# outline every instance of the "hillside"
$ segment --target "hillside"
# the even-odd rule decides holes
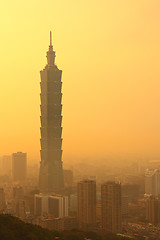
[[[73,231],[65,231],[60,233],[43,229],[41,227],[22,222],[22,221],[17,218],[13,217],[13,216],[1,214],[0,217],[0,240],[52,240],[56,239],[65,240],[84,240],[87,238],[91,240],[118,240],[127,239],[125,238],[124,238],[106,234],[102,237],[92,232],[82,232],[77,230]]]

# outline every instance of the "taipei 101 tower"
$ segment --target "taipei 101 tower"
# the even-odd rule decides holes
[[[62,89],[62,84],[61,80],[62,72],[55,64],[55,52],[53,51],[52,40],[52,35],[50,31],[50,44],[49,49],[47,53],[47,64],[44,69],[40,72],[41,78],[41,84],[40,82],[41,90],[41,95],[40,93],[41,103],[40,107],[41,109],[41,126],[40,130],[41,132],[41,152],[40,150],[41,156],[40,169],[39,182],[40,192],[45,193],[49,193],[54,192],[56,193],[61,192],[64,186],[63,174],[62,159],[62,116],[61,114],[62,110],[62,106],[61,102],[62,98],[61,87]]]

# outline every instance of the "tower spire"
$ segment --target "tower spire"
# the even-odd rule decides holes
[[[50,30],[50,46],[52,46],[52,32]]]
[[[52,38],[52,33],[50,30],[50,41],[49,50],[47,52],[47,62],[49,66],[54,66],[55,58],[55,52],[53,51]]]

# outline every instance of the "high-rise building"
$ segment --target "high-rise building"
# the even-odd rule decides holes
[[[21,183],[25,181],[27,176],[27,155],[26,153],[18,152],[17,153],[13,153],[12,156],[12,173],[13,181],[19,182]]]
[[[116,233],[120,233],[122,228],[121,225],[122,227],[121,200],[121,184],[119,183],[112,182],[108,182],[101,185],[101,192],[102,210],[102,228],[107,231],[109,232]]]
[[[62,160],[62,125],[61,127],[62,121],[62,106],[61,102],[62,98],[61,87],[62,89],[62,84],[61,80],[62,72],[55,64],[55,53],[53,50],[51,32],[50,35],[50,44],[49,49],[47,53],[47,64],[44,69],[40,72],[41,78],[41,84],[40,82],[41,90],[41,95],[40,93],[41,101],[41,133],[41,155],[40,172],[39,181],[40,191],[46,193],[55,192],[59,192],[63,189],[64,185],[63,175]]]
[[[35,194],[34,199],[34,212],[35,216],[41,216],[45,214],[48,214],[48,195],[40,194]]]
[[[160,170],[156,169],[146,169],[145,174],[145,194],[152,194],[154,196],[159,196],[160,194]]]
[[[102,209],[101,199],[97,199],[96,206],[96,214],[97,224],[100,225],[101,223],[102,216],[101,218],[102,215],[102,212],[101,207]]]
[[[69,206],[68,202],[68,198],[67,196],[55,195],[51,195],[53,196],[49,196],[48,203],[48,213],[54,217],[55,218],[60,217],[64,217],[68,216],[68,210]]]
[[[96,226],[96,182],[93,180],[84,180],[80,182],[79,182],[77,186],[77,191],[78,209],[78,220],[79,228],[86,230],[91,230],[95,228]]]
[[[122,216],[124,219],[128,217],[129,212],[128,201],[129,201],[128,198],[129,200],[128,196],[124,195],[123,197],[122,195]]]
[[[69,209],[68,202],[68,196],[54,195],[36,194],[34,198],[34,214],[37,216],[43,216],[43,215],[47,216],[51,216],[54,218],[64,217],[68,216],[68,207]]]
[[[160,199],[158,198],[156,198],[152,196],[149,196],[151,197],[147,199],[146,206],[146,218],[148,221],[150,223],[155,225],[160,224]]]
[[[22,217],[24,218],[25,214],[25,206],[24,195],[24,191],[22,187],[20,186],[14,186],[13,189],[13,200],[12,205],[14,214],[17,216]]]

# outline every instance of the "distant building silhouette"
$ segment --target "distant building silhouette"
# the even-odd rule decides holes
[[[86,230],[91,230],[95,229],[96,225],[96,182],[93,180],[84,180],[80,182],[79,182],[77,186],[77,191],[78,209],[78,220],[79,228]]]
[[[14,199],[19,200],[20,200],[24,198],[24,191],[22,187],[20,186],[14,186],[13,189],[13,199],[16,200]]]
[[[120,233],[122,229],[122,225],[121,202],[121,184],[119,183],[112,182],[108,182],[103,184],[102,183],[101,190],[102,210],[102,228],[107,231],[109,232],[116,233]]]
[[[44,69],[40,72],[41,76],[41,108],[41,161],[40,166],[39,185],[41,193],[59,192],[63,189],[64,185],[63,173],[62,162],[62,129],[61,125],[62,121],[62,114],[61,116],[62,108],[62,103],[61,105],[62,95],[61,90],[62,84],[61,79],[62,71],[58,69],[58,68],[55,64],[55,53],[53,50],[51,32],[50,35],[50,44],[49,49],[47,53],[47,64]]]
[[[69,197],[69,214],[72,216],[77,216],[77,194],[70,194]]]
[[[129,202],[133,202],[137,199],[138,199],[140,192],[140,186],[137,184],[125,184],[121,186],[122,194],[122,196],[128,196],[128,200]]]
[[[71,187],[73,184],[73,171],[68,169],[64,169],[63,171],[64,175],[64,183],[66,187]]]
[[[26,153],[18,152],[17,153],[13,153],[12,156],[12,175],[13,181],[21,183],[25,181],[27,176],[27,155]]]
[[[160,170],[156,169],[146,169],[145,174],[145,194],[152,194],[154,196],[159,196],[160,194]]]
[[[12,156],[10,155],[4,155],[2,158],[2,174],[5,175],[11,176],[12,164]]]

